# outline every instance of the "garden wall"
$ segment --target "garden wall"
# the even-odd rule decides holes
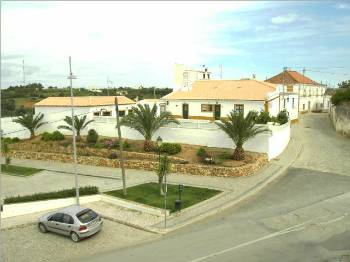
[[[224,177],[233,177],[248,176],[253,174],[268,162],[266,155],[260,155],[254,163],[248,164],[238,167],[222,167],[194,164],[172,164],[172,172],[196,175]],[[11,155],[13,158],[52,161],[70,163],[74,162],[72,156],[73,155],[36,152],[22,151],[18,151],[12,150]],[[101,157],[91,156],[78,156],[77,160],[79,164],[98,166],[115,167],[120,167],[119,160],[110,159]],[[127,169],[139,169],[143,170],[154,171],[158,163],[157,161],[125,160],[124,167]]]
[[[336,131],[344,136],[350,137],[350,103],[345,103],[335,106],[331,106],[330,111],[330,118],[333,126]]]

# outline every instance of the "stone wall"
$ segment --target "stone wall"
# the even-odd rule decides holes
[[[336,131],[344,136],[350,137],[350,102],[346,103],[343,103],[339,105],[335,106],[331,106],[330,111],[330,118],[333,126]]]
[[[223,167],[194,164],[180,164],[176,163],[172,165],[172,172],[196,175],[206,176],[229,177],[236,177],[253,175],[253,174],[267,163],[267,156],[263,154],[258,156],[255,162],[253,163],[237,167]],[[17,151],[13,150],[11,154],[13,158],[53,161],[68,163],[72,163],[73,159],[72,155],[51,153],[24,151]],[[79,164],[98,166],[115,167],[120,167],[119,159],[110,159],[102,157],[92,156],[78,156],[77,159]],[[156,168],[158,162],[152,161],[135,160],[127,159],[124,164],[125,168],[130,169],[138,169],[152,171]]]

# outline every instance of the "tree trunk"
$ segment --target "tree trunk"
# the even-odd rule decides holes
[[[154,148],[153,143],[151,140],[147,140],[147,138],[144,142],[144,151],[147,152],[153,151]]]
[[[237,146],[234,151],[233,155],[233,159],[236,160],[241,161],[239,160],[244,160],[245,158],[245,153],[243,148],[238,146]]]
[[[160,191],[160,195],[163,196],[164,195],[163,186],[163,177],[160,177],[159,175],[158,183],[159,181]]]
[[[33,139],[35,136],[34,130],[33,132],[31,129],[30,134],[31,132],[30,139]]]

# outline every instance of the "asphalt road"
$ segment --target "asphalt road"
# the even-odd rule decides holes
[[[182,261],[194,262],[203,261],[253,261],[350,261],[350,192],[350,178],[348,170],[350,140],[345,140],[333,132],[327,122],[327,115],[305,115],[293,134],[303,136],[300,140],[307,145],[306,153],[302,154],[293,167],[289,168],[284,176],[252,198],[241,204],[217,215],[167,235],[158,240],[122,250],[117,250],[84,258],[83,262],[112,261],[165,261],[169,262]],[[328,156],[337,156],[334,161],[326,161]],[[336,160],[337,168],[332,168]],[[322,130],[317,129],[322,124]],[[310,129],[303,133],[303,129]]]

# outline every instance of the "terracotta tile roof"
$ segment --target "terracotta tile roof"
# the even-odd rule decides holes
[[[289,70],[284,73],[285,72],[283,72],[271,78],[266,80],[266,82],[268,82],[276,84],[282,84],[284,83],[285,85],[296,84],[305,84],[316,85],[320,85],[320,84],[309,78],[303,75],[296,71],[291,71]]]
[[[268,93],[276,90],[276,85],[269,83],[256,80],[248,79],[246,80],[201,80],[194,82],[192,86],[192,90],[188,91],[183,91],[173,92],[163,97],[162,99],[169,100],[182,100],[186,99],[193,100],[247,100],[264,101]]]
[[[73,99],[73,103],[75,107],[90,107],[97,106],[114,105],[115,103],[115,96],[83,96],[79,97],[74,97]],[[71,100],[70,102],[70,97],[49,97],[47,98],[42,100],[35,104],[35,106],[49,106],[66,107],[70,106]],[[118,102],[120,105],[129,104],[134,104],[136,103],[132,100],[124,96],[118,96]]]

